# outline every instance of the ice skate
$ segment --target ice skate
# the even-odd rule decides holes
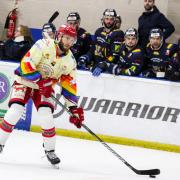
[[[56,155],[54,150],[50,150],[52,151],[45,151],[46,156],[48,160],[55,168],[59,169],[59,165],[60,161],[59,157]]]
[[[0,153],[4,152],[3,151],[4,145],[0,145]]]

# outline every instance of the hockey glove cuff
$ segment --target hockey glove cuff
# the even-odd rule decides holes
[[[74,124],[77,128],[81,128],[82,124],[82,123],[84,120],[84,113],[83,108],[74,106],[75,107],[70,107],[69,111],[70,109],[70,111],[73,115],[74,116],[70,116],[69,121]]]
[[[39,93],[47,98],[49,98],[50,97],[53,92],[54,94],[54,91],[52,87],[53,81],[52,83],[52,79],[43,79],[37,82],[37,83],[39,87]]]

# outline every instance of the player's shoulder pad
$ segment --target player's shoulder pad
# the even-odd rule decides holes
[[[167,49],[170,50],[177,50],[178,52],[178,45],[176,44],[171,43],[167,43]]]
[[[90,36],[90,33],[85,30],[85,29],[80,27],[78,31],[78,35],[76,36],[80,37],[79,36],[83,38],[88,38],[86,37]]]
[[[68,51],[68,55],[70,58],[69,59],[71,63],[76,63],[76,60],[71,50]]]
[[[102,27],[98,28],[95,32],[95,35],[100,34],[102,33],[100,32],[102,32],[104,28]]]
[[[173,44],[171,43],[169,43],[165,46],[167,46],[167,49],[171,49],[173,46]]]
[[[79,35],[86,33],[86,30],[84,28],[80,27],[78,30],[78,34],[81,34]]]
[[[119,29],[115,29],[111,32],[114,33],[112,32],[117,33],[125,33],[121,30]]]
[[[112,37],[116,37],[119,36],[120,37],[124,37],[124,32],[122,30],[116,29],[114,30],[110,33],[111,38]]]
[[[132,53],[139,53],[143,51],[139,48],[137,48],[133,50]]]
[[[34,46],[40,50],[44,48],[46,48],[52,46],[54,44],[54,40],[52,39],[41,39],[37,41],[34,45]]]

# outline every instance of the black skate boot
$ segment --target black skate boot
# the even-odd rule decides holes
[[[58,165],[60,162],[60,160],[58,156],[56,155],[54,150],[48,151],[45,150],[45,153],[48,160],[52,165]]]
[[[3,151],[4,145],[0,145],[0,153],[4,152]]]

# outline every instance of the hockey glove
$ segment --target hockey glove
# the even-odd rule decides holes
[[[49,98],[54,91],[52,87],[53,82],[52,84],[52,79],[43,79],[37,82],[37,83],[39,87],[39,93],[47,98]]]
[[[92,75],[95,76],[99,76],[101,74],[102,70],[100,67],[97,67],[93,70]]]
[[[170,64],[166,70],[165,75],[166,79],[170,80],[171,81],[176,81],[180,80],[180,74],[179,69],[175,68],[173,68]]]
[[[80,57],[79,58],[77,64],[78,69],[85,70],[87,69],[87,65],[89,61],[89,56],[88,55],[84,55]]]
[[[82,123],[84,120],[84,112],[82,108],[80,107],[73,106],[75,107],[70,107],[69,111],[70,109],[70,111],[73,115],[74,116],[70,116],[69,121],[74,124],[77,128],[81,128],[82,124]]]

